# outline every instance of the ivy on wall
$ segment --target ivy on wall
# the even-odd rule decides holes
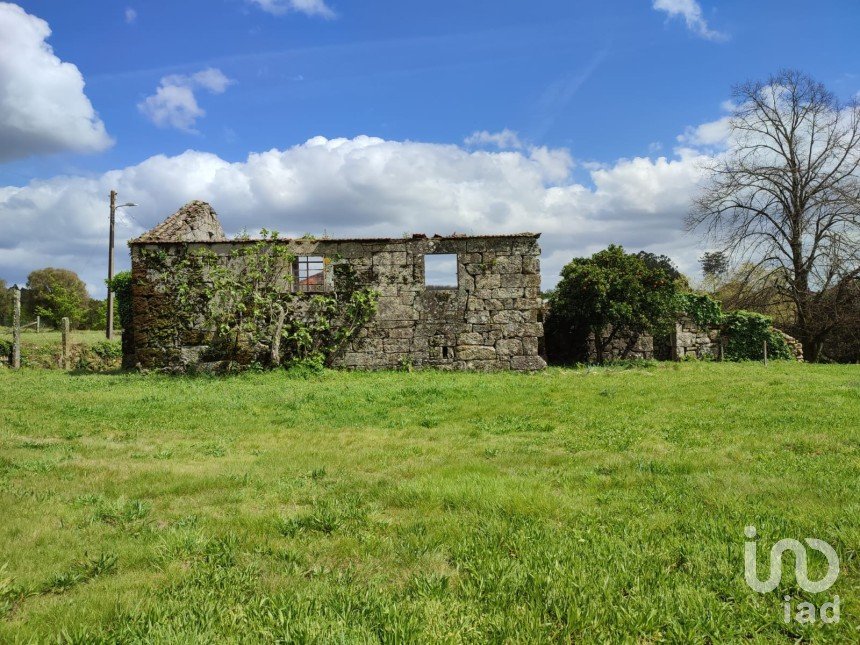
[[[132,311],[132,294],[131,290],[132,278],[130,271],[124,271],[116,274],[108,283],[108,288],[114,292],[117,302],[117,309],[119,316],[119,321],[122,328],[127,329],[131,327]]]
[[[238,245],[227,256],[219,255],[207,247],[183,245],[175,255],[162,249],[142,250],[140,256],[150,275],[157,276],[156,291],[169,300],[173,324],[161,331],[147,330],[156,334],[159,343],[178,349],[184,345],[209,345],[206,361],[224,361],[230,369],[253,365],[269,367],[302,363],[315,367],[327,366],[337,354],[370,320],[376,312],[378,292],[357,284],[353,268],[334,259],[334,289],[324,293],[295,293],[293,289],[295,256],[279,241],[277,232],[262,230],[260,241]]]
[[[771,317],[759,313],[742,310],[726,313],[722,311],[721,303],[707,294],[700,294],[690,292],[677,295],[677,310],[687,315],[702,329],[718,328],[727,339],[724,355],[725,360],[761,360],[764,356],[764,343],[767,342],[768,357],[774,359],[790,359],[794,357],[782,335],[773,328]]]
[[[719,327],[721,325],[723,318],[721,303],[706,294],[701,294],[690,292],[681,293],[676,296],[676,307],[677,311],[682,312],[688,316],[702,329]]]

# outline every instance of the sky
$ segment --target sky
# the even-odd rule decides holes
[[[792,68],[808,72],[846,101],[860,93],[860,4],[855,0],[485,0],[417,2],[378,0],[283,0],[85,1],[36,0],[17,4],[0,2],[0,278],[22,285],[33,269],[52,265],[76,270],[96,298],[105,296],[109,190],[140,206],[120,211],[117,228],[117,266],[128,267],[127,240],[154,226],[193,198],[211,202],[229,235],[269,228],[287,235],[361,236],[541,231],[543,287],[552,288],[564,263],[614,243],[667,255],[692,276],[707,241],[683,230],[683,220],[709,160],[725,146],[732,85]]]

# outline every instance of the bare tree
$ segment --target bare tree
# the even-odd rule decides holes
[[[790,304],[794,311],[794,333],[800,338],[807,360],[817,360],[824,340],[838,326],[848,298],[853,297],[860,270],[860,106],[856,100],[843,104],[820,83],[800,72],[785,70],[763,82],[749,82],[734,89],[735,110],[730,119],[729,149],[714,161],[708,181],[687,221],[688,229],[704,229],[733,259],[759,269],[749,274],[763,277],[765,287]]]

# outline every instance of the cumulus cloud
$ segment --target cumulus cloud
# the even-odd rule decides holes
[[[84,80],[77,67],[58,58],[46,41],[52,32],[47,22],[26,12],[17,5],[0,1],[0,162],[34,155],[64,151],[87,152],[101,151],[111,146],[113,142],[84,92]]]
[[[699,177],[700,156],[687,150],[673,158],[633,158],[591,168],[589,184],[572,180],[573,160],[565,149],[536,148],[526,151],[471,151],[460,146],[389,140],[363,136],[351,139],[314,138],[294,147],[251,154],[245,161],[231,163],[207,152],[189,151],[175,157],[154,156],[141,163],[93,177],[61,177],[34,181],[25,186],[0,188],[0,229],[15,231],[0,243],[0,275],[10,281],[22,281],[30,270],[44,266],[66,266],[79,272],[96,293],[102,293],[103,249],[107,234],[107,193],[114,187],[122,199],[141,204],[118,229],[118,246],[164,219],[191,198],[209,201],[216,208],[228,233],[267,228],[289,235],[326,232],[333,236],[395,236],[408,232],[445,233],[517,232],[527,230],[542,232],[544,288],[554,286],[561,266],[576,255],[590,254],[612,242],[671,255],[684,267],[694,269],[697,252],[695,242],[682,233],[682,221]],[[127,254],[120,252],[120,266],[127,263]]]
[[[128,24],[133,24],[136,20],[138,15],[136,10],[131,7],[126,7],[124,14],[125,22]]]
[[[205,116],[205,112],[198,104],[195,90],[203,89],[213,94],[222,94],[232,82],[218,68],[208,68],[191,75],[170,75],[162,78],[156,92],[137,105],[138,109],[158,127],[171,127],[190,133],[197,133],[195,127],[197,119]]]
[[[492,133],[486,130],[476,131],[464,139],[465,145],[472,147],[480,147],[493,146],[499,149],[519,149],[523,148],[523,144],[519,138],[518,133],[507,128],[499,132]]]
[[[325,0],[246,0],[249,2],[261,8],[262,10],[275,15],[281,15],[290,12],[296,12],[315,17],[321,17],[327,19],[332,19],[336,17],[336,13],[326,4]]]
[[[653,0],[652,9],[665,12],[670,18],[679,17],[683,18],[688,29],[705,39],[715,41],[727,40],[727,34],[711,29],[703,16],[702,8],[697,0]]]
[[[681,144],[699,147],[711,147],[720,148],[725,146],[731,134],[731,116],[725,116],[719,119],[696,126],[687,127],[683,134],[679,135],[677,139]]]

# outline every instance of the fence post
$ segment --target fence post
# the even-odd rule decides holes
[[[69,319],[65,316],[62,320],[62,342],[61,357],[62,369],[66,370],[70,369],[70,344]]]
[[[764,351],[763,353],[764,357],[764,365],[766,366],[768,362],[767,341],[766,339],[763,343],[763,347]]]
[[[12,363],[13,369],[20,369],[21,331],[21,292],[20,288],[15,288],[13,295],[13,340]]]
[[[37,315],[36,318],[36,333],[40,333],[40,316]]]

